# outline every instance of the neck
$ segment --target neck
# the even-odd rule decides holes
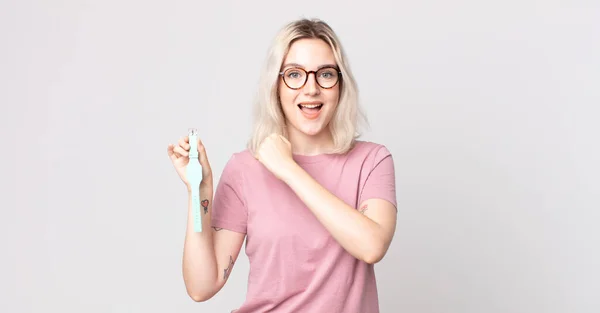
[[[292,126],[288,126],[287,130],[288,132],[288,140],[290,141],[292,148],[292,153],[300,155],[314,155],[326,153],[332,149],[333,145],[333,138],[329,130],[325,129],[316,135],[307,135],[299,131]]]

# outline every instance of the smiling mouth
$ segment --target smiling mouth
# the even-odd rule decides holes
[[[323,106],[323,103],[308,103],[304,104],[300,103],[302,104],[298,104],[298,106],[303,115],[306,119],[313,120],[317,118],[320,114],[321,110]]]
[[[319,111],[323,106],[322,102],[321,104],[298,104],[298,107],[304,112],[311,113],[315,113]]]

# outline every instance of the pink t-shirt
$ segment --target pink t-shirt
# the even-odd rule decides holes
[[[246,150],[233,155],[226,165],[215,191],[212,226],[247,234],[246,251],[250,264],[247,295],[244,303],[234,313],[282,312],[373,313],[380,312],[373,265],[360,261],[344,250],[289,187],[273,175]],[[345,155],[324,154],[315,156],[294,155],[295,161],[322,185],[353,208],[357,208],[363,200],[374,198],[386,199],[396,207],[395,176],[392,156],[384,145],[358,140],[355,147]]]

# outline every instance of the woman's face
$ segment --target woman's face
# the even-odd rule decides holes
[[[282,69],[283,75],[280,79],[278,88],[281,105],[289,126],[296,130],[307,135],[316,135],[326,130],[338,104],[340,89],[340,78],[333,52],[329,45],[320,39],[300,39],[291,45],[288,53],[283,62]],[[318,72],[306,74],[310,71]]]

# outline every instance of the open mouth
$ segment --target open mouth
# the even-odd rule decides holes
[[[323,106],[323,103],[300,103],[302,104],[298,104],[298,106],[303,116],[307,119],[312,120],[316,119],[319,115]]]
[[[313,114],[319,112],[323,106],[323,104],[322,103],[318,104],[298,104],[299,109],[306,113]]]

